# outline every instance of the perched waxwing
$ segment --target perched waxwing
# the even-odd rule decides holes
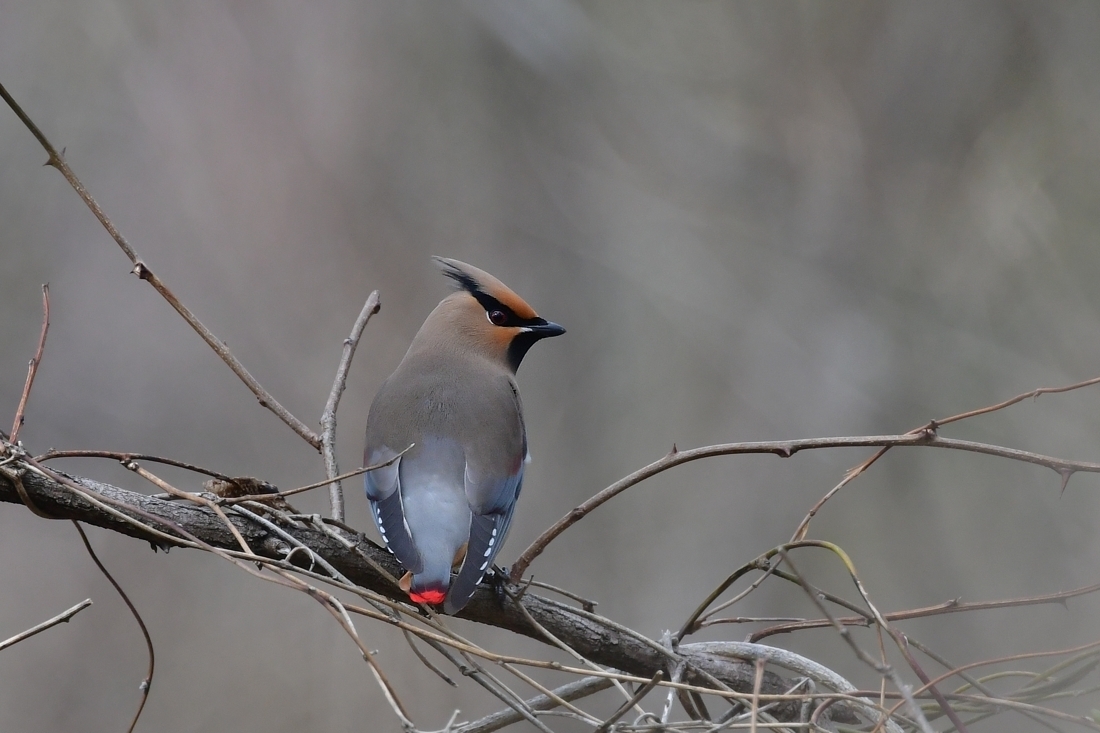
[[[542,318],[519,296],[492,275],[462,262],[436,257],[436,262],[457,287],[427,317],[402,361],[378,391],[368,416],[364,465],[378,464],[401,454],[394,463],[367,473],[365,483],[374,519],[386,544],[407,571],[400,584],[414,602],[444,606],[445,613],[454,614],[466,605],[503,544],[520,491],[528,452],[521,404],[514,375],[524,355],[537,340],[565,333],[563,328]]]

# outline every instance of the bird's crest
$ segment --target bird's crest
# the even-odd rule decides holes
[[[536,312],[518,295],[491,274],[465,263],[450,258],[434,257],[446,277],[454,281],[458,289],[468,292],[488,311],[501,308],[502,306],[521,320],[538,319]]]

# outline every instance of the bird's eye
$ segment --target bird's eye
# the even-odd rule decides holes
[[[487,312],[488,321],[497,326],[503,326],[509,321],[506,313],[500,310],[492,310]]]

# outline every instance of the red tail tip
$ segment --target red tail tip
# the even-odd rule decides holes
[[[410,592],[409,596],[413,602],[433,605],[438,605],[443,603],[446,594],[442,591],[436,590],[426,590],[422,593]]]

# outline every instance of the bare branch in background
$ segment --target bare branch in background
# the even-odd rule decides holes
[[[1,651],[58,624],[62,623],[66,623],[79,612],[92,605],[92,599],[86,599],[71,608],[48,620],[34,626],[1,642],[0,643],[0,651]]]
[[[136,460],[148,461],[171,466],[223,480],[229,480],[229,477],[203,467],[170,458],[138,453],[96,450],[50,450],[33,459],[40,463],[61,458],[107,458],[123,463]]]
[[[929,432],[936,433],[941,426],[978,416],[989,414],[1009,407],[1030,398],[1035,399],[1044,394],[1054,394],[1074,391],[1100,383],[1100,377],[1095,377],[1068,385],[1034,389],[998,403],[933,421],[909,431],[906,435],[916,435]],[[811,509],[800,523],[791,539],[793,543],[805,538],[808,531],[809,523],[822,507],[827,502],[841,489],[868,469],[889,450],[889,446],[885,446],[867,460],[850,470],[840,482],[823,496]],[[1072,474],[1078,469],[1067,466],[1039,463],[1055,471],[1061,476],[1063,492]]]
[[[195,331],[248,387],[263,406],[268,408],[309,444],[320,452],[321,438],[292,414],[261,386],[221,340],[216,337],[169,289],[137,254],[129,243],[109,219],[65,161],[63,157],[0,83],[0,97],[4,100],[36,138],[48,154],[47,164],[59,170],[69,183],[123,251],[133,265],[133,273],[150,284],[184,319]]]
[[[599,506],[642,481],[684,463],[717,456],[748,454],[772,454],[787,458],[800,451],[850,447],[880,447],[884,449],[903,446],[924,446],[971,452],[1000,457],[1050,468],[1061,476],[1075,472],[1100,473],[1100,463],[1070,461],[1050,456],[985,443],[941,437],[928,428],[920,431],[898,435],[819,438],[787,441],[764,441],[713,445],[682,451],[675,449],[664,457],[610,485],[572,510],[540,535],[521,555],[511,569],[511,579],[516,582],[534,559],[559,535]],[[799,534],[803,534],[807,519],[803,521]],[[828,496],[839,490],[839,485]]]
[[[114,578],[99,559],[79,522],[72,520],[80,536],[86,550],[96,566],[117,592],[135,619],[139,626],[145,642],[148,658],[148,665],[145,677],[139,687],[141,695],[138,707],[126,732],[131,733],[135,728],[147,701],[153,679],[155,664],[155,651],[151,637],[144,621],[140,614],[121,586]]]
[[[331,480],[330,493],[331,516],[338,521],[344,521],[345,513],[342,486],[338,477],[340,473],[335,450],[336,432],[336,414],[346,383],[349,368],[359,342],[366,326],[373,315],[379,312],[381,306],[378,291],[373,291],[368,297],[360,314],[353,326],[350,336],[345,341],[333,386],[325,406],[321,419],[321,448],[327,477]]]
[[[50,323],[49,285],[45,283],[42,287],[43,303],[43,320],[40,335],[35,354],[29,363],[27,376],[15,416],[9,440],[13,443],[18,443],[18,436],[25,418],[25,410],[42,357]]]

